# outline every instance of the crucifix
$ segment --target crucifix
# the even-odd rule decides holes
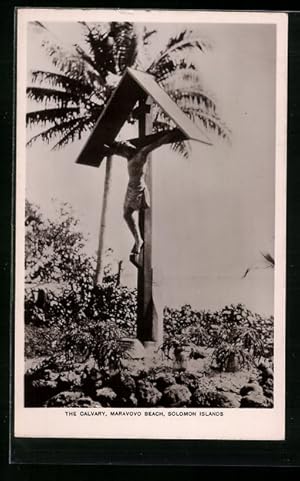
[[[158,315],[153,294],[152,234],[152,178],[151,151],[147,146],[159,145],[189,139],[211,145],[209,138],[184,114],[176,104],[156,82],[151,75],[128,68],[116,88],[99,118],[93,131],[78,157],[77,163],[94,166],[99,166],[113,144],[117,135],[132,112],[138,121],[138,138],[130,140],[130,144],[135,146],[136,150],[145,149],[147,156],[145,179],[146,188],[150,195],[150,207],[139,209],[139,229],[143,242],[142,248],[137,252],[130,253],[130,261],[137,267],[137,338],[145,346],[153,345],[157,347],[162,341],[163,332],[162,315]],[[177,127],[170,131],[169,137],[162,139],[166,132],[152,133],[151,102],[156,102],[169,117]]]
[[[162,323],[158,316],[153,297],[152,286],[153,278],[152,255],[152,162],[150,153],[147,160],[147,168],[145,178],[146,185],[150,195],[150,208],[140,210],[139,215],[139,227],[144,242],[143,247],[137,261],[135,253],[130,256],[132,262],[137,266],[138,272],[137,289],[138,293],[137,306],[137,338],[144,344],[147,342],[161,343],[163,334],[162,329]],[[151,105],[151,101],[148,97],[148,101],[141,101],[139,106],[140,108],[138,121],[139,123],[139,138],[142,139],[152,133]]]

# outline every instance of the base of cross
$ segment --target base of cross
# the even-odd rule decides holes
[[[130,261],[138,269],[137,308],[137,338],[125,340],[127,344],[123,344],[127,352],[132,359],[153,359],[161,346],[163,335],[163,327],[161,304],[159,308],[154,303],[152,288],[153,287],[152,278],[152,270],[145,275],[145,253],[143,247],[139,254],[131,253],[129,257]]]
[[[154,357],[155,353],[157,349],[157,344],[151,341],[147,341],[143,343],[137,339],[133,338],[124,338],[120,340],[121,346],[124,350],[130,359],[135,360],[145,359]]]

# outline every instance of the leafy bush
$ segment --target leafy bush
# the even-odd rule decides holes
[[[189,328],[202,327],[207,327],[211,318],[211,313],[206,311],[199,311],[193,310],[189,304],[187,304],[178,309],[167,307],[164,310],[164,332],[168,335],[172,336],[177,336],[183,333]]]
[[[208,311],[195,311],[188,304],[179,309],[166,308],[164,314],[164,323],[165,335],[162,350],[165,355],[170,358],[176,358],[176,353],[184,350],[185,346],[190,346],[193,350],[193,346],[204,346],[214,348],[213,358],[217,366],[222,370],[233,371],[260,361],[261,357],[270,358],[273,353],[273,317],[265,318],[248,310],[243,304],[227,306],[219,311],[212,313]]]
[[[117,275],[112,274],[110,265],[106,266],[103,284],[96,285],[94,279],[95,261],[84,253],[84,239],[77,227],[77,222],[66,204],[60,209],[59,218],[55,221],[43,218],[37,207],[26,202],[26,247],[25,251],[26,277],[25,307],[26,339],[26,356],[34,356],[55,354],[68,363],[78,360],[83,362],[90,357],[96,359],[100,365],[116,369],[120,368],[122,358],[126,357],[125,347],[118,341],[123,337],[136,337],[136,327],[137,291],[118,284]],[[253,313],[241,304],[228,306],[216,312],[194,310],[188,303],[179,309],[166,307],[164,311],[164,339],[161,350],[165,357],[176,360],[178,367],[185,365],[187,356],[198,358],[202,355],[197,351],[203,346],[214,349],[213,357],[217,367],[223,370],[234,370],[249,364],[259,362],[261,358],[271,357],[273,353],[273,317],[268,319]]]
[[[235,371],[246,365],[253,364],[261,359],[266,354],[262,337],[262,330],[258,324],[264,322],[260,315],[254,314],[239,303],[237,306],[227,306],[219,312],[218,321],[219,327],[216,331],[212,341],[215,347],[213,356],[217,365],[221,370],[228,371]],[[269,335],[272,339],[272,332],[268,332]]]
[[[187,354],[186,351],[189,346],[190,350],[189,355],[192,356],[193,348],[209,344],[209,334],[207,326],[208,321],[211,317],[211,313],[204,311],[196,311],[192,309],[190,305],[185,305],[178,309],[166,307],[164,311],[164,339],[161,350],[165,358],[174,359],[178,362],[183,361],[182,357]]]
[[[219,346],[217,346],[213,353],[213,360],[215,360],[217,366],[223,371],[229,372],[233,372],[237,371],[242,367],[251,365],[251,358],[246,350],[242,346],[240,342],[230,343],[222,341]]]
[[[65,355],[67,360],[77,362],[84,362],[89,358],[93,358],[97,363],[99,367],[111,369],[119,369],[123,366],[121,361],[127,357],[126,349],[120,341],[124,337],[124,333],[113,321],[101,322],[96,320],[87,322],[85,325],[74,322],[70,324],[68,330],[64,332],[57,347],[57,354],[60,350],[61,355]]]
[[[38,207],[26,200],[25,209],[25,281],[32,286],[43,283],[58,283],[67,282],[72,283],[75,274],[79,274],[89,261],[86,257],[81,254],[86,240],[83,235],[78,229],[78,220],[74,218],[71,207],[66,203],[58,207],[58,214],[56,219],[45,218],[40,211]]]
[[[25,357],[28,359],[38,357],[42,357],[52,355],[56,350],[57,339],[60,337],[61,333],[55,326],[52,327],[38,326],[31,324],[25,325]]]
[[[120,337],[134,337],[136,332],[136,290],[118,285],[117,276],[112,274],[110,265],[106,265],[103,283],[96,286],[94,279],[95,261],[86,255],[83,249],[85,239],[77,229],[77,224],[68,207],[64,205],[60,210],[58,220],[54,221],[43,218],[37,207],[27,202],[26,207],[26,253],[25,257],[26,275],[25,303],[26,345],[26,355],[33,356],[57,354],[64,357],[67,363],[74,358],[83,360],[92,355],[103,362],[103,365],[118,366],[124,353],[118,341]],[[43,340],[43,328],[46,336]]]
[[[46,306],[42,309],[36,306],[30,296],[25,302],[25,311],[26,320],[31,332],[35,337],[39,336],[39,326],[43,325],[47,336],[48,355],[50,355],[53,349],[57,352],[64,351],[70,355],[76,350],[77,355],[82,354],[88,356],[91,352],[95,352],[95,343],[106,342],[107,346],[110,345],[110,349],[118,350],[117,344],[119,337],[134,337],[136,330],[136,292],[125,287],[115,285],[111,283],[105,283],[100,286],[91,286],[91,289],[65,290],[59,296],[49,291]],[[108,352],[99,351],[97,356],[102,356],[105,360]],[[31,350],[33,356],[38,354],[38,348],[35,353]],[[38,347],[39,340],[36,338],[36,347]],[[33,340],[30,344],[33,348]]]

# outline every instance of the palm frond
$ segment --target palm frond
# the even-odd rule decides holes
[[[171,75],[176,73],[178,67],[176,63],[171,59],[167,58],[164,62],[161,62],[153,67],[147,72],[151,73],[159,84],[163,84],[165,80],[169,78]]]
[[[75,46],[73,51],[63,49],[61,46],[56,44],[49,41],[43,42],[43,46],[46,50],[54,66],[66,75],[79,80],[86,79],[93,83],[94,79],[99,81],[99,72],[85,59],[81,57]]]
[[[92,56],[85,52],[83,48],[77,44],[75,44],[75,48],[81,60],[82,60],[91,68],[93,72],[97,72],[98,73],[98,77],[102,85],[105,85],[105,80],[102,75],[102,70]]]
[[[222,122],[217,113],[217,108],[216,101],[213,94],[204,90],[201,86],[201,82],[198,74],[189,68],[179,72],[181,75],[176,75],[177,79],[172,76],[165,81],[164,88],[170,96],[177,104],[181,110],[195,122],[206,129],[220,137],[229,141],[231,138],[231,132],[224,122]]]
[[[48,143],[57,137],[66,135],[70,132],[76,127],[80,126],[83,131],[84,127],[84,123],[88,128],[91,128],[93,123],[90,118],[86,116],[77,117],[77,118],[58,123],[32,137],[26,144],[29,147],[33,145],[36,141],[40,140],[44,141]]]
[[[105,105],[104,101],[101,105],[100,105],[90,101],[88,105],[86,106],[89,113],[89,116],[92,122],[95,123],[98,119],[100,115],[103,112]]]
[[[153,126],[155,130],[159,129],[157,130],[173,129],[177,127],[175,123],[158,105],[154,105],[153,108]]]
[[[200,49],[204,50],[209,48],[210,44],[197,36],[198,37],[195,37],[195,33],[191,30],[190,31],[184,30],[169,39],[166,45],[166,51],[169,51],[170,49],[177,48],[181,49],[182,43],[188,41],[192,42],[193,41],[197,42]]]
[[[155,132],[159,132],[166,131],[170,129],[169,119],[166,116],[165,119],[161,116],[157,115],[155,119],[154,117],[153,124],[153,129]]]
[[[197,125],[197,124],[203,128],[211,133],[216,135],[230,142],[231,138],[231,132],[227,126],[221,122],[219,118],[210,115],[200,109],[196,109],[194,110],[190,108],[185,108],[181,107],[182,111]]]
[[[74,118],[74,116],[79,114],[79,107],[63,108],[59,108],[47,109],[29,112],[26,115],[26,124],[29,126],[34,126],[39,124],[43,125],[48,122],[54,122],[58,120],[64,120]]]
[[[180,154],[183,158],[187,159],[190,157],[191,153],[191,147],[189,142],[187,141],[181,141],[183,142],[178,142],[171,144],[171,149],[175,152]]]
[[[79,93],[91,93],[93,86],[89,83],[85,82],[86,78],[79,79],[73,78],[69,75],[66,75],[53,72],[49,72],[38,70],[36,70],[31,72],[32,83],[41,83],[45,82],[49,84],[49,86],[61,88],[65,89],[67,91],[76,91]]]
[[[89,63],[98,71],[102,78],[104,86],[107,75],[110,73],[117,75],[121,75],[127,67],[133,65],[137,56],[137,37],[134,26],[128,22],[110,22],[106,28],[100,28],[98,25],[91,27],[87,23],[81,22],[84,26],[86,31],[85,37],[90,49],[89,56],[81,49],[79,50],[77,45],[77,50],[86,60]]]
[[[149,67],[148,71],[152,73],[152,70],[156,68],[161,62],[172,61],[172,57],[177,53],[185,53],[185,51],[195,49],[199,50],[204,53],[210,47],[209,43],[204,41],[197,36],[191,31],[184,30],[176,36],[170,38],[164,50],[162,50]]]
[[[94,122],[90,121],[87,121],[85,117],[80,118],[82,119],[75,119],[79,121],[75,124],[73,128],[69,129],[65,135],[53,146],[52,150],[57,150],[67,145],[77,139],[80,140],[83,132],[88,131],[94,126]]]
[[[75,92],[71,91],[66,92],[61,90],[54,89],[41,87],[28,87],[27,92],[28,98],[34,100],[38,102],[42,102],[53,101],[59,104],[64,107],[71,102],[78,102],[79,98],[79,94]]]
[[[48,31],[47,27],[42,23],[38,21],[32,21],[28,22],[30,26],[31,25],[32,25],[41,29]]]
[[[144,46],[149,44],[149,39],[158,32],[154,29],[152,30],[148,30],[146,29],[148,28],[144,27],[142,38],[143,44]]]
[[[164,61],[154,66],[151,72],[155,77],[157,82],[164,88],[169,85],[169,89],[174,90],[180,86],[180,87],[186,82],[197,84],[201,83],[199,77],[199,75],[194,64],[191,62],[189,62],[185,59],[171,59],[169,58]]]
[[[265,260],[266,260],[270,267],[274,267],[275,265],[275,261],[273,256],[269,253],[265,253],[261,252],[261,254]]]
[[[44,111],[28,112],[27,125],[45,125],[48,121],[56,124],[30,139],[28,146],[40,138],[48,142],[54,138],[59,137],[56,147],[61,147],[80,135],[85,130],[94,125],[116,86],[115,82],[128,66],[137,66],[139,61],[150,66],[147,70],[185,113],[196,123],[221,137],[230,138],[230,131],[221,121],[217,113],[216,102],[212,94],[202,88],[202,83],[194,64],[193,52],[205,52],[210,48],[209,44],[191,31],[185,30],[171,37],[153,61],[149,57],[151,53],[151,39],[157,33],[155,29],[149,30],[144,28],[141,35],[132,22],[89,23],[79,22],[84,27],[86,46],[76,44],[70,49],[66,49],[59,45],[57,39],[53,41],[47,40],[43,44],[57,72],[44,72],[38,69],[32,73],[32,82],[41,86],[30,86],[27,90],[28,98],[40,103],[52,102],[51,108]],[[155,132],[166,130],[176,126],[160,109],[155,108],[153,128]],[[172,148],[187,158],[190,147],[186,142],[175,142]],[[139,40],[142,54],[138,60],[137,56]],[[82,110],[86,115],[83,121]]]
[[[209,115],[216,117],[216,103],[204,90],[192,88],[189,88],[189,86],[183,84],[182,89],[177,89],[174,91],[169,91],[168,93],[170,96],[180,107],[197,111],[199,108],[203,113],[205,112]]]
[[[175,125],[163,111],[159,111],[157,115],[153,122],[153,128],[155,132],[159,132],[168,131],[177,127]],[[191,151],[191,147],[189,141],[178,141],[171,144],[171,149],[175,152],[180,154],[186,159],[190,157]]]

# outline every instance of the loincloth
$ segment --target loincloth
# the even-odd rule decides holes
[[[134,211],[149,208],[150,206],[150,196],[147,187],[144,187],[141,191],[140,189],[138,190],[133,187],[129,185],[126,192],[124,204],[124,210],[127,210],[129,208],[133,210]]]

